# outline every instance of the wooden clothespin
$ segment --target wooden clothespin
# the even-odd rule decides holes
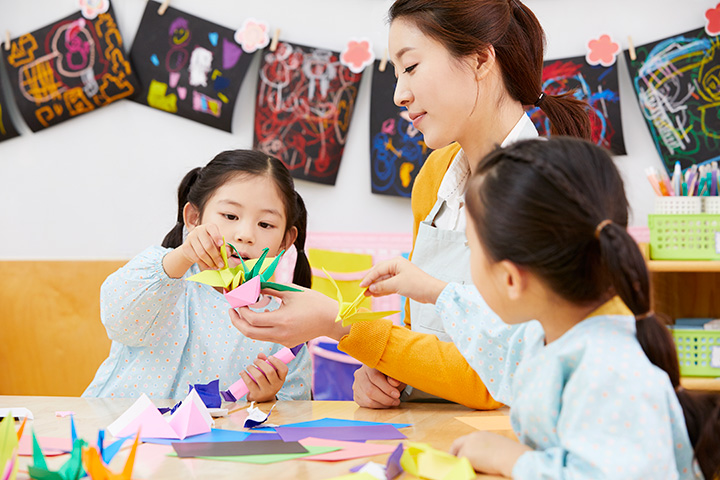
[[[634,46],[632,39],[630,35],[628,35],[628,48],[631,61],[635,61],[637,58]]]
[[[379,71],[384,72],[386,68],[388,60],[388,51],[387,47],[384,51],[384,52],[383,56],[379,64],[378,69]]]
[[[163,16],[169,6],[170,2],[170,0],[163,0],[163,1],[158,10],[157,14]]]
[[[8,30],[6,30],[4,46],[6,51],[8,51],[10,50],[11,38],[10,31]]]
[[[277,30],[276,28],[269,48],[271,52],[275,52],[279,41],[280,29],[278,28]]]

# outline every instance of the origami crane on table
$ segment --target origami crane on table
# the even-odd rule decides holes
[[[332,284],[336,287],[337,297],[339,305],[339,310],[335,322],[342,321],[343,326],[347,326],[353,323],[361,321],[370,321],[383,318],[398,313],[398,311],[384,311],[376,312],[360,311],[359,306],[365,298],[364,294],[367,288],[364,288],[356,298],[351,302],[345,302],[340,289],[336,282],[323,267],[323,271]]]
[[[53,471],[48,468],[47,463],[34,432],[33,433],[33,465],[28,466],[28,472],[31,478],[45,480],[78,480],[87,474],[93,480],[130,480],[133,468],[135,455],[139,438],[138,434],[122,473],[116,474],[111,472],[107,466],[123,444],[129,438],[122,438],[107,447],[104,447],[104,431],[99,431],[97,448],[88,446],[87,442],[78,438],[74,422],[71,416],[71,436],[73,447],[68,460],[59,470]]]
[[[224,243],[221,252],[225,267],[218,270],[205,270],[188,278],[189,280],[205,284],[223,289],[224,295],[233,308],[237,308],[257,303],[261,289],[267,288],[282,291],[302,291],[295,288],[269,281],[275,270],[284,251],[274,258],[266,258],[269,249],[265,248],[260,257],[246,262],[239,256],[241,264],[235,267],[229,267],[226,246],[230,247],[237,253],[235,247],[231,244]]]
[[[19,444],[18,442],[23,432],[27,418],[25,417],[21,426],[17,433],[14,428],[14,418],[11,411],[1,422],[0,420],[0,467],[2,471],[0,479],[5,480],[13,480],[16,478],[18,467],[17,459]]]

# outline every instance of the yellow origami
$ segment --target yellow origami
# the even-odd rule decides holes
[[[464,457],[460,458],[443,451],[438,450],[424,443],[415,443],[411,442],[403,453],[400,463],[405,472],[420,478],[431,480],[468,480],[473,479],[477,476],[468,459]]]
[[[18,441],[22,435],[27,417],[24,419],[20,429],[16,432],[14,426],[14,418],[10,411],[7,416],[0,422],[0,475],[3,480],[13,480],[16,478],[18,467],[17,457],[19,445]]]
[[[343,326],[347,326],[354,323],[362,321],[370,321],[380,319],[400,312],[397,311],[384,311],[378,312],[360,311],[359,306],[365,298],[364,294],[367,288],[364,288],[356,298],[351,302],[344,302],[342,292],[337,284],[327,271],[323,267],[323,272],[334,286],[336,290],[339,307],[338,314],[335,321],[337,322],[342,321]]]

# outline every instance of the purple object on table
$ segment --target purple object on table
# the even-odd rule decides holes
[[[284,441],[297,441],[309,437],[350,441],[383,440],[404,439],[408,438],[396,428],[390,425],[367,425],[365,426],[341,427],[276,427],[276,431]]]
[[[404,449],[402,444],[398,444],[397,448],[392,452],[388,459],[386,466],[386,480],[392,480],[403,472],[403,469],[400,462]]]
[[[220,408],[222,405],[222,400],[219,389],[219,378],[206,384],[198,384],[190,385],[188,393],[190,393],[194,388],[207,408]]]

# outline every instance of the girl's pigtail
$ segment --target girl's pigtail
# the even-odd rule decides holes
[[[307,211],[302,197],[295,191],[296,213],[294,225],[297,230],[297,237],[294,243],[297,251],[297,257],[293,277],[293,283],[307,288],[311,288],[312,279],[312,275],[309,261],[305,252],[305,245],[307,230]]]
[[[720,396],[712,394],[701,394],[688,392],[680,384],[680,373],[675,344],[669,329],[659,321],[655,313],[650,310],[649,276],[644,259],[636,243],[622,226],[609,222],[596,232],[614,289],[637,318],[637,338],[646,355],[652,363],[667,372],[682,407],[689,436],[694,449],[696,459],[705,478],[717,478],[720,473],[720,451],[717,447],[720,443]]]
[[[190,190],[197,180],[202,169],[201,166],[193,169],[185,175],[178,188],[178,210],[176,223],[163,239],[162,246],[166,248],[178,248],[183,242],[183,232],[184,222],[183,211],[186,203],[187,203]]]

